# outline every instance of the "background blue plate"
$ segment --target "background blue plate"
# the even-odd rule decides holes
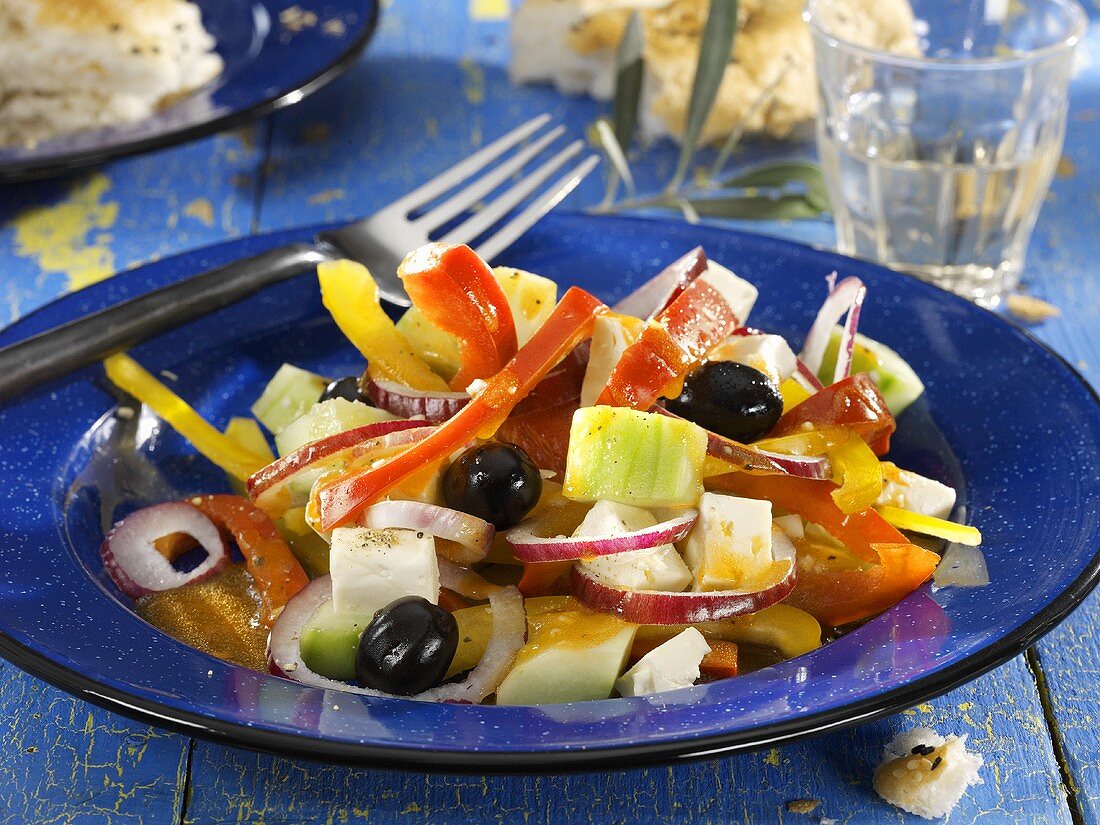
[[[149,722],[239,745],[322,759],[449,770],[548,770],[602,764],[613,767],[671,756],[701,756],[757,747],[877,717],[937,695],[1008,659],[1055,625],[1093,588],[1100,568],[1100,407],[1093,392],[1059,357],[996,316],[944,292],[870,264],[774,239],[679,223],[560,215],[545,219],[506,254],[503,261],[589,288],[610,302],[695,244],[761,288],[751,324],[801,340],[825,294],[824,277],[833,270],[862,277],[870,287],[861,329],[898,350],[927,382],[926,397],[901,417],[893,455],[901,464],[959,486],[969,521],[981,529],[992,584],[981,589],[921,589],[866,626],[810,654],[733,680],[642,698],[530,708],[435,705],[324,691],[229,665],[177,643],[138,619],[102,572],[97,552],[102,536],[101,496],[112,491],[104,444],[121,431],[98,367],[26,395],[0,411],[0,652],[16,664],[90,701]],[[323,311],[314,280],[304,276],[147,343],[133,353],[154,371],[167,370],[180,393],[219,426],[246,410],[264,382],[285,359],[335,376],[355,372],[361,363]],[[310,228],[236,241],[150,264],[60,300],[0,333],[0,346],[207,267],[317,233]],[[174,492],[139,483],[122,497],[145,498],[223,489],[226,482],[173,433],[144,418],[131,425],[143,442],[130,474],[151,466]]]
[[[221,75],[204,87],[150,117],[131,124],[91,130],[41,143],[33,148],[0,146],[0,181],[41,178],[100,163],[115,157],[147,151],[225,129],[242,121],[294,103],[327,83],[351,66],[374,32],[379,12],[379,0],[193,0],[202,10],[204,25],[217,42],[217,50],[226,65]],[[280,14],[294,6],[317,15],[317,24],[295,32],[280,24]]]

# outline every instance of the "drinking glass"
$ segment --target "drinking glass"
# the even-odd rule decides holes
[[[949,289],[989,307],[1019,283],[1031,234],[1061,154],[1074,49],[1086,26],[1085,12],[1071,0],[913,0],[914,37],[905,54],[865,47],[841,35],[862,28],[846,9],[851,5],[828,0],[809,0],[805,15],[813,36],[819,91],[817,143],[833,206],[839,251],[872,259]]]

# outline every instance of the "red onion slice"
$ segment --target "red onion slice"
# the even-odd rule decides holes
[[[762,450],[756,450],[759,454],[767,458],[789,475],[796,477],[818,480],[831,478],[831,466],[827,457],[821,456],[798,456]]]
[[[713,621],[756,612],[779,602],[793,590],[797,577],[796,550],[788,537],[777,528],[772,531],[774,561],[787,561],[787,571],[764,589],[753,591],[733,591],[680,592],[627,590],[605,584],[597,577],[574,566],[572,576],[574,595],[589,608],[619,615],[624,620],[633,623],[659,625],[693,624],[698,622]]]
[[[771,454],[748,446],[707,430],[707,454],[730,464],[730,471],[739,470],[781,475],[786,474],[786,470],[771,458]],[[687,420],[659,405],[654,405],[649,411],[680,420]]]
[[[510,670],[520,649],[526,641],[527,623],[522,598],[514,586],[503,588],[489,596],[493,619],[493,629],[484,655],[479,663],[462,682],[443,685],[410,697],[402,697],[340,682],[318,674],[307,667],[301,655],[301,633],[304,626],[322,605],[331,599],[331,577],[327,575],[315,580],[289,601],[271,630],[268,646],[269,667],[272,673],[311,686],[374,697],[403,698],[422,701],[479,703],[496,689]]]
[[[800,358],[796,358],[796,370],[791,377],[805,389],[812,394],[824,388],[824,385],[817,376]]]
[[[407,387],[391,381],[373,379],[367,384],[368,395],[376,406],[392,414],[407,418],[422,416],[429,422],[437,424],[447,420],[470,402],[470,396],[464,392],[428,392]]]
[[[169,590],[209,578],[224,569],[230,563],[230,557],[219,529],[205,514],[187,502],[174,502],[151,506],[135,512],[119,522],[107,533],[100,552],[107,573],[123,593],[134,598],[154,592]],[[186,534],[196,540],[207,553],[207,558],[191,571],[185,573],[175,569],[170,561],[155,548],[155,541],[171,534]]]
[[[461,564],[470,564],[484,559],[490,549],[495,533],[493,525],[479,518],[453,509],[417,501],[388,500],[379,502],[369,507],[360,514],[358,521],[361,526],[380,529],[389,528],[399,528],[423,531],[439,538],[446,539],[459,545],[463,550],[449,553],[448,557]]]
[[[846,313],[848,318],[837,359],[834,382],[847,376],[850,368],[852,344],[859,315],[859,310],[866,295],[866,288],[861,280],[853,276],[847,277],[836,283],[834,272],[829,279],[830,291],[817,316],[807,336],[801,357],[807,370],[815,375],[820,368],[834,328]]]
[[[408,421],[400,420],[368,425],[350,430],[307,444],[257,472],[248,481],[249,495],[261,509],[281,515],[276,504],[280,494],[290,482],[304,474],[322,469],[327,464],[335,462],[345,457],[360,457],[418,442],[432,433],[435,428],[428,426],[422,421]]]
[[[658,314],[677,298],[682,291],[696,278],[708,269],[708,260],[702,248],[697,247],[669,265],[663,270],[617,303],[613,309],[616,313],[643,318],[650,318]]]
[[[644,529],[607,537],[544,537],[539,535],[540,518],[532,519],[509,530],[505,535],[518,559],[525,562],[545,562],[571,560],[647,549],[677,542],[685,538],[693,527],[699,511],[691,509],[676,517]]]
[[[248,494],[254,499],[273,486],[287,481],[295,474],[339,453],[353,448],[365,442],[396,431],[423,427],[425,422],[417,421],[398,420],[375,423],[347,430],[319,440],[308,443],[291,453],[269,464],[251,476],[247,482]]]
[[[502,589],[501,585],[491,583],[475,572],[442,556],[437,556],[440,586],[466,598],[476,601],[483,601],[487,599],[494,593]]]

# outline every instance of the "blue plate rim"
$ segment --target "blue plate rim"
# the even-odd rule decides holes
[[[482,751],[432,750],[340,742],[310,735],[260,729],[164,705],[103,684],[30,648],[0,629],[0,655],[24,671],[97,706],[147,724],[225,745],[315,761],[431,773],[484,774],[564,773],[597,769],[610,770],[688,760],[711,759],[783,744],[872,721],[936,697],[977,678],[1026,650],[1070,615],[1100,583],[1100,550],[1098,546],[1080,574],[1043,608],[1002,637],[972,655],[891,690],[813,714],[797,716],[738,732],[714,734],[681,741],[556,751],[523,750],[500,753]],[[913,281],[913,288],[939,293],[940,297],[988,314],[1052,358],[1082,385],[1098,411],[1100,394],[1069,361],[1022,326],[928,283]],[[215,248],[253,242],[268,248],[284,241],[312,237],[331,226],[326,224],[283,229],[181,252],[171,258],[190,257]],[[838,253],[785,239],[721,227],[711,227],[751,242],[760,240],[792,250],[810,250],[843,259]],[[64,301],[78,301],[83,290],[58,297],[0,332],[3,337]],[[666,223],[662,218],[637,217],[587,218],[591,220]],[[862,266],[886,269],[865,259],[856,261]],[[140,266],[126,274],[141,273]]]
[[[351,68],[374,35],[380,18],[381,0],[361,0],[366,16],[361,34],[315,73],[297,86],[264,97],[250,105],[201,122],[140,138],[126,140],[100,147],[0,163],[0,185],[51,178],[123,157],[141,154],[192,140],[236,127],[244,123],[267,115],[293,104],[318,91]]]

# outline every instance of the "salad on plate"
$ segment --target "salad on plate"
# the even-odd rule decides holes
[[[398,273],[414,306],[393,321],[367,268],[350,261],[323,263],[317,273],[324,305],[366,362],[363,374],[331,379],[286,363],[274,374],[246,416],[219,430],[124,352],[104,362],[109,380],[147,406],[227,474],[235,494],[215,493],[144,507],[113,525],[100,549],[106,572],[142,617],[168,634],[220,658],[307,684],[363,694],[459,703],[538,704],[646,695],[727,678],[803,654],[892,606],[933,576],[939,543],[980,544],[978,530],[949,521],[956,491],[885,460],[897,415],[924,391],[919,378],[898,354],[856,331],[867,288],[858,278],[829,279],[827,296],[798,354],[782,336],[747,326],[757,289],[695,248],[612,308],[581,289],[508,267],[491,268],[468,247],[430,244],[410,252]]]

